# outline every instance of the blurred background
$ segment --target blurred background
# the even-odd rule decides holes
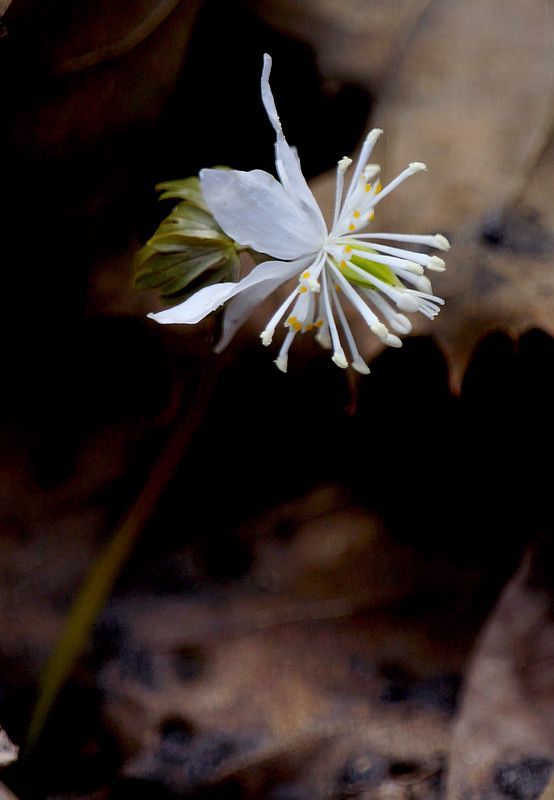
[[[554,653],[552,529],[554,266],[553,24],[549,0],[99,0],[0,0],[2,93],[0,210],[4,292],[0,450],[0,724],[22,749],[21,758],[0,774],[0,798],[252,798],[298,800],[356,797],[380,800],[536,800],[546,789],[554,762]],[[431,328],[421,324],[402,349],[380,353],[367,341],[373,374],[353,383],[308,341],[296,346],[284,377],[248,324],[223,358],[212,356],[213,319],[191,329],[157,325],[145,316],[160,305],[157,295],[132,289],[133,255],[172,207],[157,200],[155,184],[216,164],[273,170],[273,136],[258,95],[262,53],[273,55],[272,85],[284,128],[324,209],[333,201],[332,167],[375,125],[386,130],[376,155],[389,179],[412,160],[426,161],[430,172],[383,204],[382,230],[447,234],[452,242],[447,271],[433,282],[447,307]],[[23,748],[42,673],[79,586],[159,463],[159,454],[194,410],[194,433],[176,460],[86,646],[33,749]],[[204,372],[214,370],[209,396],[195,395]]]

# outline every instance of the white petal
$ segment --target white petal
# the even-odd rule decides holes
[[[282,126],[276,108],[274,98],[269,83],[269,79],[272,63],[271,55],[264,54],[262,75],[261,80],[261,87],[262,101],[269,119],[276,133],[282,133]]]
[[[281,259],[288,260],[299,258],[319,249],[324,239],[312,218],[291,200],[280,183],[268,173],[261,170],[249,171],[203,169],[200,173],[202,192],[209,209],[226,234],[240,244],[252,247],[256,251]]]
[[[291,262],[283,262],[277,261],[265,262],[255,267],[249,275],[240,282],[242,289],[231,301],[225,311],[221,338],[214,349],[218,353],[224,349],[240,327],[244,324],[256,306],[263,301],[284,282],[299,274],[311,264],[313,259],[310,257]]]
[[[151,313],[147,316],[160,323],[165,324],[181,323],[186,324],[194,324],[200,321],[210,313],[218,308],[228,299],[235,294],[238,284],[231,282],[215,284],[202,288],[182,303],[172,308],[156,313]]]
[[[327,230],[323,216],[302,172],[298,155],[295,149],[289,146],[284,136],[269,82],[272,61],[269,55],[265,53],[261,82],[261,89],[262,101],[269,119],[276,133],[276,166],[279,177],[286,192],[293,201],[301,206],[312,218],[324,238],[327,234]]]
[[[326,270],[325,267],[322,272],[322,295],[325,309],[326,319],[328,325],[334,352],[332,357],[332,361],[341,368],[347,368],[348,364],[341,343],[335,320],[333,314],[331,306],[331,301]]]
[[[275,288],[303,269],[312,260],[308,258],[292,262],[266,261],[256,267],[244,278],[238,282],[227,282],[212,285],[199,290],[182,303],[168,310],[148,315],[152,319],[164,324],[178,323],[193,324],[197,323],[228,300],[262,283],[269,283]]]

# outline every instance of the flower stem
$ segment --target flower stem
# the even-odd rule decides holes
[[[97,556],[82,585],[65,620],[60,636],[47,662],[41,681],[38,699],[33,709],[27,737],[27,748],[33,747],[38,740],[59,693],[85,648],[96,620],[106,603],[116,581],[139,536],[155,510],[160,499],[171,480],[192,438],[205,418],[211,394],[216,384],[222,362],[218,370],[210,359],[203,372],[195,395],[184,417],[176,422],[168,437],[167,441],[136,500],[119,526]]]

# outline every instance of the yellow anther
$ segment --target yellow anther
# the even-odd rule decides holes
[[[335,287],[336,291],[339,292],[341,291],[341,288],[339,284],[337,283],[336,282]]]
[[[302,294],[307,292],[308,290],[306,286],[301,286],[299,289],[299,294]]]
[[[368,221],[370,221],[374,219],[375,217],[375,213],[373,209],[372,209],[369,214],[368,217]]]
[[[304,326],[304,331],[306,331],[307,332],[312,330],[314,326],[313,324],[309,324]]]
[[[298,320],[295,316],[290,316],[288,319],[286,324],[291,327],[297,332],[301,331],[302,326],[301,325]]]
[[[347,262],[344,260],[343,259],[340,263],[340,268],[342,268],[343,269],[347,267]]]
[[[372,187],[371,183],[367,183],[365,187],[365,192],[370,192]]]
[[[348,245],[346,245],[344,249],[345,254],[346,253],[350,253],[352,250],[352,246]]]
[[[322,319],[319,319],[314,323],[314,327],[321,328],[323,325],[324,324]]]
[[[382,186],[381,182],[379,181],[376,187],[376,193],[377,193],[381,192],[383,187]]]
[[[310,272],[308,271],[306,271],[300,276],[304,279],[308,279],[310,276]]]
[[[360,216],[360,212],[359,210],[355,210],[353,213],[353,217],[356,219],[358,219]]]
[[[357,227],[353,224],[350,224],[348,227],[348,228],[350,231],[354,231],[356,228]]]

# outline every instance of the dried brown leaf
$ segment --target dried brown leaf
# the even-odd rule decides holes
[[[272,517],[252,521],[243,534],[254,539],[254,561],[247,585],[238,582],[217,593],[187,598],[148,598],[141,609],[136,602],[120,607],[121,618],[129,625],[123,650],[104,668],[101,679],[106,701],[105,713],[129,753],[124,774],[147,781],[158,781],[174,792],[181,793],[234,780],[244,797],[265,796],[270,787],[296,786],[301,796],[325,799],[373,790],[376,797],[431,798],[438,796],[448,747],[451,716],[455,702],[454,675],[461,666],[461,648],[446,636],[428,637],[428,625],[441,627],[442,605],[437,604],[437,617],[419,622],[397,610],[421,592],[428,592],[435,576],[449,567],[433,568],[410,547],[391,543],[370,515],[353,505],[341,491],[328,488],[277,509]],[[277,534],[284,524],[295,532],[285,541]]]
[[[535,326],[552,333],[554,227],[549,194],[554,176],[553,146],[547,146],[552,132],[553,83],[552,60],[554,52],[549,7],[543,0],[523,4],[515,0],[502,3],[501,14],[497,0],[461,2],[454,0],[437,0],[428,10],[409,43],[394,74],[384,86],[370,124],[383,127],[385,175],[391,177],[415,159],[429,163],[430,175],[414,177],[379,207],[378,229],[448,234],[454,244],[448,256],[449,272],[435,278],[434,289],[448,300],[437,322],[417,321],[416,333],[433,333],[443,347],[452,369],[452,385],[458,388],[467,362],[478,338],[496,327],[516,334]],[[334,174],[315,180],[314,189],[323,206],[330,212],[334,196]],[[368,342],[370,356],[379,351],[380,343]]]
[[[98,142],[122,127],[157,119],[177,81],[183,58],[201,0],[167,0],[132,2],[128,0],[117,5],[82,0],[78,3],[66,2],[46,5],[33,13],[24,2],[12,9],[6,21],[17,55],[31,75],[49,76],[50,81],[33,96],[13,97],[14,107],[8,132],[14,152],[24,158],[43,157],[47,152],[68,153]],[[23,68],[14,57],[14,68]]]
[[[306,0],[300,4],[291,0],[263,0],[263,2],[251,2],[252,11],[257,14],[267,23],[291,36],[307,41],[315,50],[318,64],[323,76],[333,81],[353,82],[373,92],[383,78],[419,19],[432,0],[397,0],[393,3],[386,0]]]
[[[552,665],[554,661],[554,623],[551,616],[551,592],[531,585],[528,562],[512,580],[504,592],[487,625],[476,648],[473,662],[466,681],[463,705],[454,732],[450,759],[448,799],[452,800],[489,798],[497,800],[506,797],[537,798],[547,782],[554,765],[553,757],[554,733],[552,722],[554,703],[554,685],[552,681]]]

